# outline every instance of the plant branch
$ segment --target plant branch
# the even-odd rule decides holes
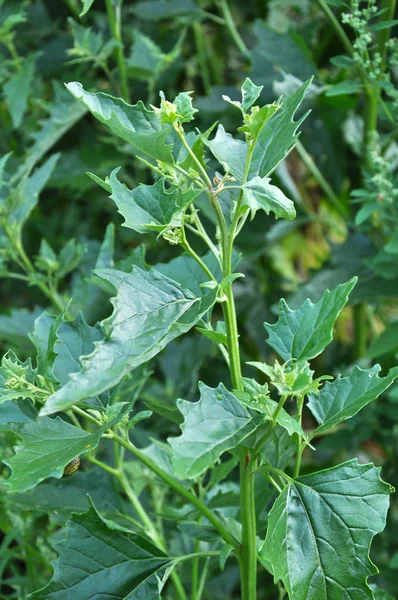
[[[229,544],[236,546],[236,540],[219,520],[205,505],[200,499],[189,491],[179,482],[171,476],[166,473],[155,463],[133,444],[129,440],[125,440],[112,432],[111,437],[135,456],[139,460],[164,481],[168,485],[193,505],[205,516],[218,532],[223,539]]]
[[[127,71],[123,48],[121,32],[121,8],[120,3],[116,8],[114,5],[112,0],[106,0],[106,7],[109,25],[112,37],[117,44],[115,50],[115,54],[118,66],[120,81],[120,85],[123,98],[126,102],[130,102],[129,93]]]

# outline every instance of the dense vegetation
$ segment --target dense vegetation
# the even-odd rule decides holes
[[[366,600],[392,600],[398,593],[398,503],[393,492],[398,483],[398,241],[398,91],[398,41],[393,37],[396,0],[280,0],[233,2],[226,0],[63,0],[0,0],[0,292],[0,425],[1,431],[0,598],[199,600]]]

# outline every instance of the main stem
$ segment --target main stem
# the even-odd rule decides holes
[[[129,95],[127,71],[123,48],[121,33],[121,25],[120,6],[115,9],[112,0],[106,0],[106,7],[110,31],[113,38],[118,44],[115,49],[115,53],[119,72],[121,92],[124,100],[129,103]]]

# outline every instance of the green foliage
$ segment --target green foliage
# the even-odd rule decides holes
[[[59,3],[0,0],[0,280],[0,417],[2,465],[0,473],[0,598],[143,598],[161,600],[391,599],[397,595],[396,498],[391,496],[390,526],[384,531],[392,484],[397,486],[397,288],[397,49],[393,1],[271,1],[265,4],[218,1],[164,0],[140,2],[68,0]]]

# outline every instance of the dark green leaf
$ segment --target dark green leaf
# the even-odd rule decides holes
[[[147,233],[151,230],[161,232],[181,226],[184,211],[195,198],[202,193],[202,190],[192,189],[182,193],[175,187],[167,189],[163,178],[158,180],[155,184],[151,185],[140,184],[136,189],[130,190],[120,183],[116,176],[119,169],[115,169],[110,176],[110,184],[112,192],[111,198],[115,201],[119,212],[125,219],[123,225],[141,233]]]
[[[303,115],[300,119],[294,121],[295,115],[308,91],[312,78],[300,86],[296,91],[285,98],[280,109],[268,120],[258,134],[257,141],[253,152],[249,174],[249,180],[255,176],[266,177],[276,167],[279,162],[283,160],[294,145],[298,138],[298,129],[308,114],[308,112]]]
[[[110,425],[106,425],[100,428],[93,434],[87,432],[65,422],[59,416],[54,419],[46,417],[35,422],[19,424],[15,424],[12,428],[22,439],[21,445],[14,448],[15,456],[2,461],[12,469],[11,475],[7,482],[10,492],[22,492],[32,488],[45,479],[52,477],[61,478],[65,467],[73,459],[97,446],[102,434]]]
[[[361,465],[354,460],[333,468],[301,477],[285,486],[270,512],[267,536],[260,553],[277,581],[283,581],[291,600],[339,600],[344,596],[359,599],[373,598],[366,580],[378,571],[369,558],[369,547],[375,534],[381,532],[385,526],[390,490],[389,486],[380,479],[380,470],[372,465]]]
[[[308,299],[295,311],[291,310],[282,298],[279,307],[280,311],[278,321],[272,325],[265,323],[265,328],[269,335],[267,343],[286,361],[292,358],[299,360],[309,360],[320,354],[333,338],[333,326],[338,316],[348,300],[348,296],[358,279],[354,277],[349,281],[336,287],[332,292],[326,290],[320,300],[315,305]]]
[[[398,375],[398,367],[391,369],[387,376],[381,378],[377,376],[381,369],[380,365],[375,365],[366,371],[356,366],[349,376],[343,378],[339,376],[332,382],[327,382],[317,395],[309,395],[308,406],[319,424],[316,430],[317,433],[327,430],[358,413],[362,408],[375,399],[387,389]]]
[[[162,126],[159,118],[155,111],[147,110],[142,102],[132,105],[127,104],[124,100],[110,96],[101,92],[96,94],[86,92],[80,83],[72,82],[66,86],[73,96],[82,102],[97,119],[106,125],[117,135],[131,144],[137,153],[146,155],[157,160],[170,164],[174,163],[170,144],[166,139],[171,133],[171,128]]]
[[[8,80],[3,89],[6,103],[10,112],[14,128],[18,129],[21,124],[27,106],[27,102],[34,74],[36,55],[34,54],[30,54],[22,61],[19,70]]]
[[[143,597],[147,600],[160,600],[159,583],[153,575],[172,561],[149,541],[141,536],[111,528],[92,506],[87,513],[80,515],[73,515],[66,528],[64,537],[53,545],[59,556],[58,560],[54,563],[54,576],[46,587],[30,595],[29,598],[40,599],[64,600],[72,595],[80,600],[90,600],[99,594],[104,598],[118,598],[127,600],[138,600]]]
[[[347,80],[331,86],[326,90],[326,96],[332,97],[347,94],[355,94],[361,91],[362,85],[360,81],[350,80]]]
[[[385,330],[376,338],[372,342],[368,350],[368,356],[371,358],[377,358],[386,354],[392,353],[398,351],[398,322],[388,323]]]
[[[180,479],[197,477],[213,465],[216,460],[226,451],[234,448],[248,436],[257,426],[255,421],[232,393],[221,384],[215,390],[200,382],[200,398],[198,402],[194,403],[183,400],[178,400],[178,407],[184,418],[184,422],[181,426],[182,434],[178,437],[168,439],[173,451],[173,466],[176,476]]]
[[[217,291],[210,292],[206,297],[198,298],[175,282],[154,269],[147,272],[134,266],[132,273],[125,273],[115,270],[102,269],[96,273],[99,277],[112,285],[117,292],[112,316],[101,323],[107,337],[99,343],[91,354],[81,359],[82,370],[72,375],[66,384],[49,398],[40,414],[51,414],[83,400],[97,395],[115,385],[130,371],[159,353],[170,341],[189,330],[214,303]]]

